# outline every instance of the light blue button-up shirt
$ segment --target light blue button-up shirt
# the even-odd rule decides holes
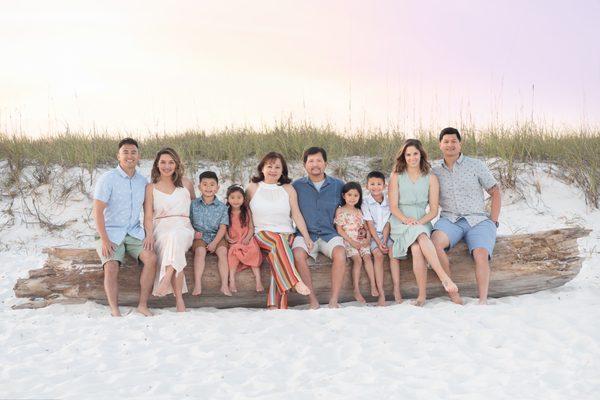
[[[110,241],[116,244],[121,244],[127,234],[138,239],[143,240],[145,236],[145,232],[140,223],[140,216],[144,201],[145,189],[149,180],[137,172],[130,178],[119,165],[116,168],[105,173],[100,177],[96,184],[94,194],[94,199],[101,201],[107,204],[104,213],[106,231]]]

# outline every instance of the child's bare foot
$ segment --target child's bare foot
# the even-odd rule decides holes
[[[202,289],[201,284],[195,284],[194,287],[194,289],[192,293],[193,296],[198,296],[202,293]]]
[[[231,281],[229,285],[229,290],[233,293],[237,293],[238,290],[237,289],[235,281]]]
[[[456,304],[463,305],[463,301],[458,292],[454,292],[456,293],[448,293],[449,296],[452,302]]]
[[[261,282],[257,282],[256,285],[256,292],[262,293],[263,291],[264,293],[264,288]]]
[[[424,297],[417,297],[415,300],[411,301],[411,304],[418,307],[422,307],[425,303],[426,302],[426,298]]]
[[[317,299],[315,297],[314,299],[310,299],[309,304],[309,308],[313,310],[320,308],[320,305]]]
[[[400,290],[399,288],[395,288],[394,291],[394,297],[396,304],[401,304],[403,301]]]
[[[487,299],[486,297],[486,299],[482,299],[480,298],[478,302],[479,305],[486,305],[488,304]]]
[[[386,302],[385,295],[382,294],[378,296],[377,306],[384,307],[382,306],[386,306]]]
[[[232,296],[232,294],[231,292],[227,286],[222,286],[220,290],[221,292],[222,293],[227,296]]]
[[[171,276],[166,274],[160,282],[158,287],[156,291],[156,295],[159,297],[163,297],[168,294],[168,293],[171,288]]]
[[[310,289],[302,281],[298,281],[294,288],[299,294],[307,296],[308,295],[311,293]]]
[[[449,293],[458,293],[458,288],[454,282],[450,279],[446,279],[442,281],[442,284],[445,290]]]
[[[374,282],[370,284],[371,290],[371,296],[374,297],[378,297],[379,295],[379,293]]]
[[[354,293],[354,298],[359,302],[363,304],[367,303],[366,302],[365,298],[362,295],[359,290],[354,290],[353,295]]]
[[[118,307],[114,309],[111,309],[111,316],[116,317],[120,317],[122,316]]]
[[[147,308],[149,307],[140,305],[137,307],[137,311],[141,314],[147,317],[155,315]]]
[[[340,308],[340,306],[337,301],[330,301],[328,305],[328,308],[335,309]]]
[[[176,311],[180,313],[186,311],[185,305],[183,299],[176,301]]]

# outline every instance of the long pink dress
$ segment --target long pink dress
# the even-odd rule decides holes
[[[172,266],[178,274],[182,272],[187,263],[186,258],[186,253],[192,245],[194,235],[194,231],[189,218],[191,199],[189,191],[182,187],[177,187],[172,194],[167,194],[153,188],[153,207],[154,211],[153,232],[157,257],[157,272],[155,280],[153,294],[157,290],[160,281],[165,274],[167,266]],[[187,293],[187,285],[184,276],[183,293]],[[173,293],[171,287],[169,293]]]
[[[230,245],[228,252],[228,260],[229,268],[232,268],[239,263],[238,270],[240,271],[247,268],[260,266],[262,262],[262,255],[259,247],[254,237],[253,236],[248,245],[244,245],[242,241],[249,231],[249,226],[242,227],[240,219],[240,213],[236,214],[232,213],[228,233],[230,238],[236,242]]]

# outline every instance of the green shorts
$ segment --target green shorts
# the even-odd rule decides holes
[[[125,253],[127,253],[135,259],[139,261],[139,256],[143,250],[143,241],[129,235],[126,235],[122,243],[117,246],[114,250],[112,256],[104,257],[102,254],[102,240],[98,239],[95,244],[96,244],[96,250],[101,260],[102,266],[103,266],[109,261],[117,261],[120,265],[123,264]]]

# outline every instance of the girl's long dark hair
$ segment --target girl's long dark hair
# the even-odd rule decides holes
[[[347,183],[343,186],[341,193],[341,206],[347,205],[343,195],[353,189],[358,191],[359,195],[359,199],[355,206],[356,208],[361,209],[362,202],[363,196],[362,189],[361,185],[357,182],[352,181]]]
[[[240,222],[242,227],[246,227],[248,224],[248,207],[246,203],[246,198],[244,189],[239,185],[235,184],[228,187],[226,194],[227,203],[228,207],[228,214],[230,222],[230,227],[231,225],[232,208],[228,202],[229,195],[235,192],[241,193],[244,198],[244,201],[240,207]]]

